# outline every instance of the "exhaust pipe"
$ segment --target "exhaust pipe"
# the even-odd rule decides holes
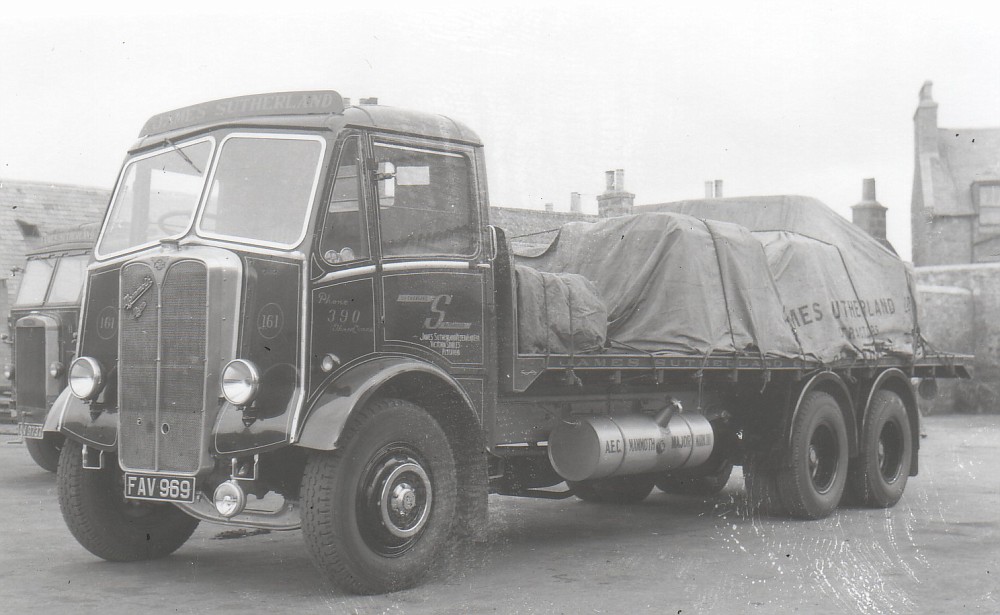
[[[556,472],[566,480],[579,481],[615,476],[672,470],[697,466],[707,461],[714,447],[714,433],[710,422],[699,414],[684,415],[679,412],[682,408],[680,402],[673,401],[654,418],[645,415],[591,416],[577,422],[560,424],[549,434],[548,451],[549,459]]]

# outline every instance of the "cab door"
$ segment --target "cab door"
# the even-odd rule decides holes
[[[380,351],[413,355],[443,367],[464,385],[473,400],[482,408],[484,370],[489,359],[491,342],[485,332],[488,281],[488,263],[484,260],[481,194],[474,148],[457,144],[446,144],[424,140],[375,135],[370,140],[380,255],[380,289],[382,308]]]
[[[326,384],[342,372],[374,355],[377,343],[377,287],[370,207],[366,206],[367,181],[364,160],[365,142],[360,133],[348,133],[340,140],[330,195],[317,218],[317,243],[312,253],[311,272],[309,381],[310,403],[323,391]]]

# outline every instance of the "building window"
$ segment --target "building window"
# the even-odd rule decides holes
[[[1000,225],[1000,183],[994,184],[979,184],[977,187],[977,199],[979,208],[980,224],[985,225]]]

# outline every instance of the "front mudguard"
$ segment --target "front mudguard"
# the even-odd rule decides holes
[[[105,451],[114,451],[117,445],[118,425],[117,411],[110,409],[97,410],[92,405],[72,395],[68,386],[59,395],[49,411],[43,428],[45,432],[56,432],[87,445]]]
[[[379,390],[400,376],[417,374],[438,386],[455,394],[461,398],[466,409],[474,415],[475,408],[467,392],[450,374],[435,365],[405,357],[384,357],[366,362],[352,368],[332,381],[321,396],[312,404],[293,441],[302,447],[319,450],[332,450],[336,448],[339,437],[352,412],[361,407]]]

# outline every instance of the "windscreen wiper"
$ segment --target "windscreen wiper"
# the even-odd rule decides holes
[[[202,172],[192,160],[185,154],[181,148],[180,148],[168,138],[164,141],[173,148],[173,151],[175,151],[201,176]]]

